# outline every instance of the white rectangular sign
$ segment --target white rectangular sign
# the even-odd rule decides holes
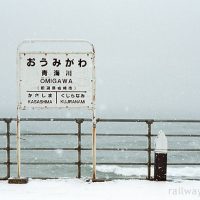
[[[60,108],[64,107],[71,108],[78,108],[82,107],[93,108],[93,95],[94,91],[93,84],[94,57],[93,53],[25,53],[19,53],[19,105],[21,109],[30,108]]]

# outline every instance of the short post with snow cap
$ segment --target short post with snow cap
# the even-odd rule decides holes
[[[158,135],[155,140],[155,144],[154,165],[154,180],[157,181],[166,181],[167,167],[167,139],[164,133],[165,132],[160,131]]]

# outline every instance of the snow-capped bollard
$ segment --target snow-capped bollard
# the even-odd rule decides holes
[[[155,140],[155,152],[154,157],[155,155],[154,162],[154,180],[159,181],[166,181],[167,165],[167,139],[164,133],[165,132],[160,131],[158,135]]]

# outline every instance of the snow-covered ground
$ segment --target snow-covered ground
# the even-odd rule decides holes
[[[112,173],[116,175],[121,175],[125,177],[134,176],[139,176],[137,177],[143,176],[147,176],[147,168],[145,167],[124,167],[112,165],[97,165],[96,169],[97,169],[98,172],[102,172],[108,174],[108,173]],[[200,177],[200,167],[187,167],[189,166],[181,167],[174,167],[168,166],[167,169],[167,176],[170,177],[187,177],[191,179],[194,178]],[[152,166],[151,172],[152,176],[154,172],[154,169]],[[91,167],[92,169],[92,166]]]
[[[121,200],[125,199],[129,200],[146,200],[144,199],[153,200],[164,200],[168,199],[173,200],[173,199],[184,200],[190,200],[200,199],[200,181],[187,181],[159,182],[140,180],[120,180],[98,183],[85,182],[84,180],[72,179],[61,179],[57,180],[29,180],[29,183],[24,185],[12,185],[7,183],[7,181],[0,181],[0,199],[5,200],[38,200],[42,199],[49,200],[75,200],[79,199],[96,200]]]

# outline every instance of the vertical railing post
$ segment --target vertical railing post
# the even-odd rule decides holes
[[[7,174],[6,179],[10,178],[10,126],[12,119],[6,119],[4,120],[6,124],[6,139],[7,137],[6,145],[7,159],[6,163],[7,167]]]
[[[82,119],[76,119],[76,123],[78,124],[78,130],[77,134],[78,138],[78,145],[77,149],[78,153],[78,160],[77,165],[78,169],[77,178],[81,178],[81,125],[84,120]]]
[[[151,125],[153,124],[153,120],[150,120],[146,121],[146,122],[148,126],[148,136],[147,134],[148,140],[148,165],[147,163],[148,170],[147,179],[150,180],[151,178],[151,149],[152,151],[151,146]]]

